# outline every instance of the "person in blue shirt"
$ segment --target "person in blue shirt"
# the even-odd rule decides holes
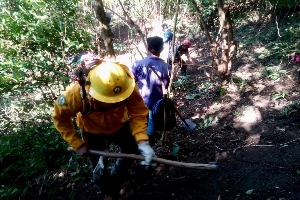
[[[171,72],[171,66],[161,59],[160,55],[163,50],[164,46],[163,39],[157,36],[147,38],[147,47],[150,55],[145,58],[146,59],[135,61],[131,69],[132,74],[133,74],[141,95],[145,103],[149,110],[149,114],[147,132],[149,136],[149,141],[152,145],[157,132],[154,125],[153,120],[152,110],[153,110],[156,103],[163,98],[163,92],[162,87],[163,87],[161,82],[157,76],[152,70],[149,65],[156,71],[164,83],[165,86],[168,87],[170,82]]]
[[[168,30],[168,26],[165,22],[164,24],[162,24],[163,33],[163,37],[164,49],[162,52],[160,57],[166,61],[167,62],[168,55],[170,50],[173,36],[173,34],[170,30],[169,28]]]

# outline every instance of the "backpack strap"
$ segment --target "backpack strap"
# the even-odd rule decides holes
[[[148,66],[156,75],[160,81],[162,85],[163,95],[164,97],[168,97],[169,96],[168,93],[168,89],[167,89],[165,84],[164,83],[162,79],[158,74],[154,68],[152,66],[150,62],[148,65]]]
[[[78,75],[78,81],[80,85],[80,92],[83,109],[82,113],[85,114],[86,114],[92,111],[92,104],[91,97],[86,91],[85,86],[89,84],[86,80],[86,78],[91,70],[95,68],[97,66],[105,60],[95,59],[95,60],[87,64],[79,70]],[[88,98],[89,104],[89,109],[87,109],[86,100],[86,98]]]
[[[87,114],[91,112],[93,108],[92,102],[91,100],[91,96],[88,94],[87,93],[84,86],[81,86],[80,89],[81,100],[82,102],[83,108],[81,113],[83,114]],[[88,104],[87,106],[86,97],[88,100]],[[86,107],[88,106],[89,108]]]

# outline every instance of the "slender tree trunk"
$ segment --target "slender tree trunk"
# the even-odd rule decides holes
[[[228,66],[228,49],[227,36],[228,38],[227,30],[226,26],[227,26],[226,14],[224,8],[223,0],[217,0],[218,11],[219,17],[219,22],[220,26],[219,33],[221,33],[221,49],[222,53],[221,58],[221,62],[218,66],[218,70],[221,80],[222,80],[226,79],[225,74],[227,74]]]
[[[191,2],[194,6],[195,10],[196,8],[197,15],[204,30],[207,38],[209,42],[211,49],[213,58],[216,64],[219,65],[220,61],[217,54],[217,46],[215,42],[213,41],[211,37],[207,26],[202,16],[202,12],[201,11],[197,5],[196,1],[195,0],[191,0]]]
[[[228,19],[227,30],[228,28],[228,42],[230,46],[229,47],[229,55],[228,66],[228,70],[226,76],[229,76],[231,71],[233,58],[236,52],[237,46],[237,44],[235,40],[234,39],[233,29],[232,25],[232,21],[231,16],[229,10],[228,11],[226,14],[226,18]]]
[[[104,9],[104,6],[102,0],[95,0],[94,3],[93,7],[96,14],[97,19],[100,21],[101,29],[101,36],[104,42],[106,50],[107,50],[108,57],[113,60],[115,60],[116,59],[115,54],[113,47],[112,38],[109,27],[108,23]]]
[[[202,17],[201,9],[200,11],[195,0],[191,0],[191,2],[194,6],[201,24],[202,25],[208,39],[211,49],[214,62],[216,63],[220,79],[223,81],[229,77],[232,64],[233,57],[235,53],[236,47],[236,43],[234,40],[233,35],[232,22],[229,10],[227,5],[224,5],[224,0],[217,0],[218,12],[219,17],[220,27],[217,38],[215,43],[211,37],[207,26]],[[220,47],[218,47],[218,43],[221,43],[221,58],[219,58],[218,53]]]
[[[233,56],[235,53],[236,47],[236,43],[234,40],[233,35],[232,22],[228,5],[224,4],[223,0],[217,0],[218,9],[219,13],[220,27],[220,31],[222,34],[222,43],[221,41],[222,47],[222,61],[220,65],[218,65],[218,70],[220,77],[222,81],[226,80],[229,77],[232,65]]]
[[[131,26],[135,27],[140,36],[143,43],[145,47],[146,50],[147,48],[147,44],[143,33],[139,27],[139,26],[134,23],[134,22],[128,14],[124,8],[124,7],[121,1],[119,0],[119,3],[122,9],[124,14],[128,19],[129,22]],[[143,57],[142,53],[141,56]]]
[[[171,50],[172,52],[172,71],[169,85],[168,89],[168,93],[170,92],[172,85],[174,74],[175,69],[174,60],[174,50],[175,36],[176,30],[177,18],[179,10],[180,0],[177,0],[176,5],[176,9],[174,19],[173,35],[172,42]],[[162,144],[166,143],[167,139],[167,135],[166,130],[164,130],[162,135],[161,142],[162,140]],[[166,123],[166,118],[165,121]],[[166,114],[165,112],[164,114]]]
[[[171,89],[171,88],[174,76],[175,71],[175,67],[174,60],[175,60],[174,49],[176,34],[176,30],[177,18],[179,10],[180,0],[177,0],[176,6],[176,10],[174,18],[173,31],[173,35],[171,48],[172,58],[171,57],[172,61],[172,71],[171,75],[170,82],[168,90],[170,93]],[[168,61],[168,58],[167,59]]]

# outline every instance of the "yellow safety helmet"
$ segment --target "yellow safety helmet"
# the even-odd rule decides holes
[[[88,83],[87,90],[90,95],[97,100],[102,102],[109,103],[114,103],[122,101],[129,97],[132,93],[135,87],[135,82],[133,77],[128,68],[124,65],[118,63],[112,62],[103,62],[93,69],[89,74],[87,78]]]

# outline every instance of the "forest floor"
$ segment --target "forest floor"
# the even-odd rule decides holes
[[[178,108],[187,119],[191,119],[197,126],[195,130],[189,131],[182,127],[178,118],[178,127],[167,133],[169,142],[163,146],[157,144],[154,149],[158,157],[176,161],[207,164],[214,161],[219,167],[217,171],[199,170],[183,168],[178,168],[161,164],[154,168],[154,173],[150,176],[137,164],[131,168],[131,175],[121,191],[121,199],[127,200],[140,199],[170,199],[174,200],[187,199],[207,200],[256,199],[286,199],[300,199],[300,142],[298,110],[299,96],[297,69],[292,63],[283,64],[281,70],[286,70],[286,73],[279,73],[278,79],[273,80],[268,76],[263,76],[265,67],[237,59],[232,70],[232,78],[224,85],[212,84],[206,72],[209,72],[210,68],[201,67],[201,62],[207,64],[208,60],[202,57],[200,62],[195,56],[194,60],[199,63],[200,67],[192,66],[188,68],[188,74],[186,78],[178,77],[174,79],[176,85],[174,95]],[[87,199],[85,187],[76,192],[81,194],[82,199]],[[97,199],[97,195],[91,192],[97,189],[89,189],[90,199]]]
[[[188,67],[187,78],[175,76],[173,96],[178,108],[185,118],[192,120],[197,126],[193,131],[187,131],[181,124],[180,119],[177,120],[178,126],[171,131],[167,132],[168,142],[162,146],[158,144],[153,147],[158,157],[183,162],[207,164],[214,161],[218,166],[218,170],[214,171],[180,168],[159,164],[155,167],[150,175],[137,163],[131,168],[130,175],[120,192],[122,200],[144,199],[181,200],[185,199],[210,200],[239,200],[243,199],[268,200],[294,200],[300,199],[300,141],[299,94],[298,67],[290,61],[285,61],[272,68],[268,68],[253,58],[254,53],[258,60],[263,47],[250,49],[240,46],[233,64],[232,75],[226,84],[220,85],[217,81],[210,78],[211,70],[210,64],[212,60],[209,49],[203,40],[194,38],[194,45],[191,49],[191,54],[196,65]],[[96,186],[87,185],[76,188],[74,199],[97,199]]]
[[[299,90],[295,68],[290,65],[285,65],[282,69],[288,72],[275,80],[262,76],[262,72],[266,69],[246,63],[239,62],[233,70],[232,78],[225,87],[227,93],[220,95],[220,91],[212,85],[206,90],[202,86],[210,82],[202,67],[188,67],[188,77],[184,83],[176,89],[174,97],[180,110],[184,116],[198,125],[194,131],[188,131],[183,127],[179,127],[168,133],[170,144],[165,146],[156,145],[155,149],[158,157],[185,162],[202,163],[216,162],[219,167],[219,171],[196,170],[162,165],[158,165],[154,175],[148,180],[140,181],[141,175],[133,175],[131,180],[124,187],[125,193],[122,199],[193,199],[206,200],[257,199],[300,199],[300,142],[298,110]],[[275,99],[273,95],[282,93],[288,91],[286,97]],[[174,156],[173,147],[179,147],[178,153]]]

